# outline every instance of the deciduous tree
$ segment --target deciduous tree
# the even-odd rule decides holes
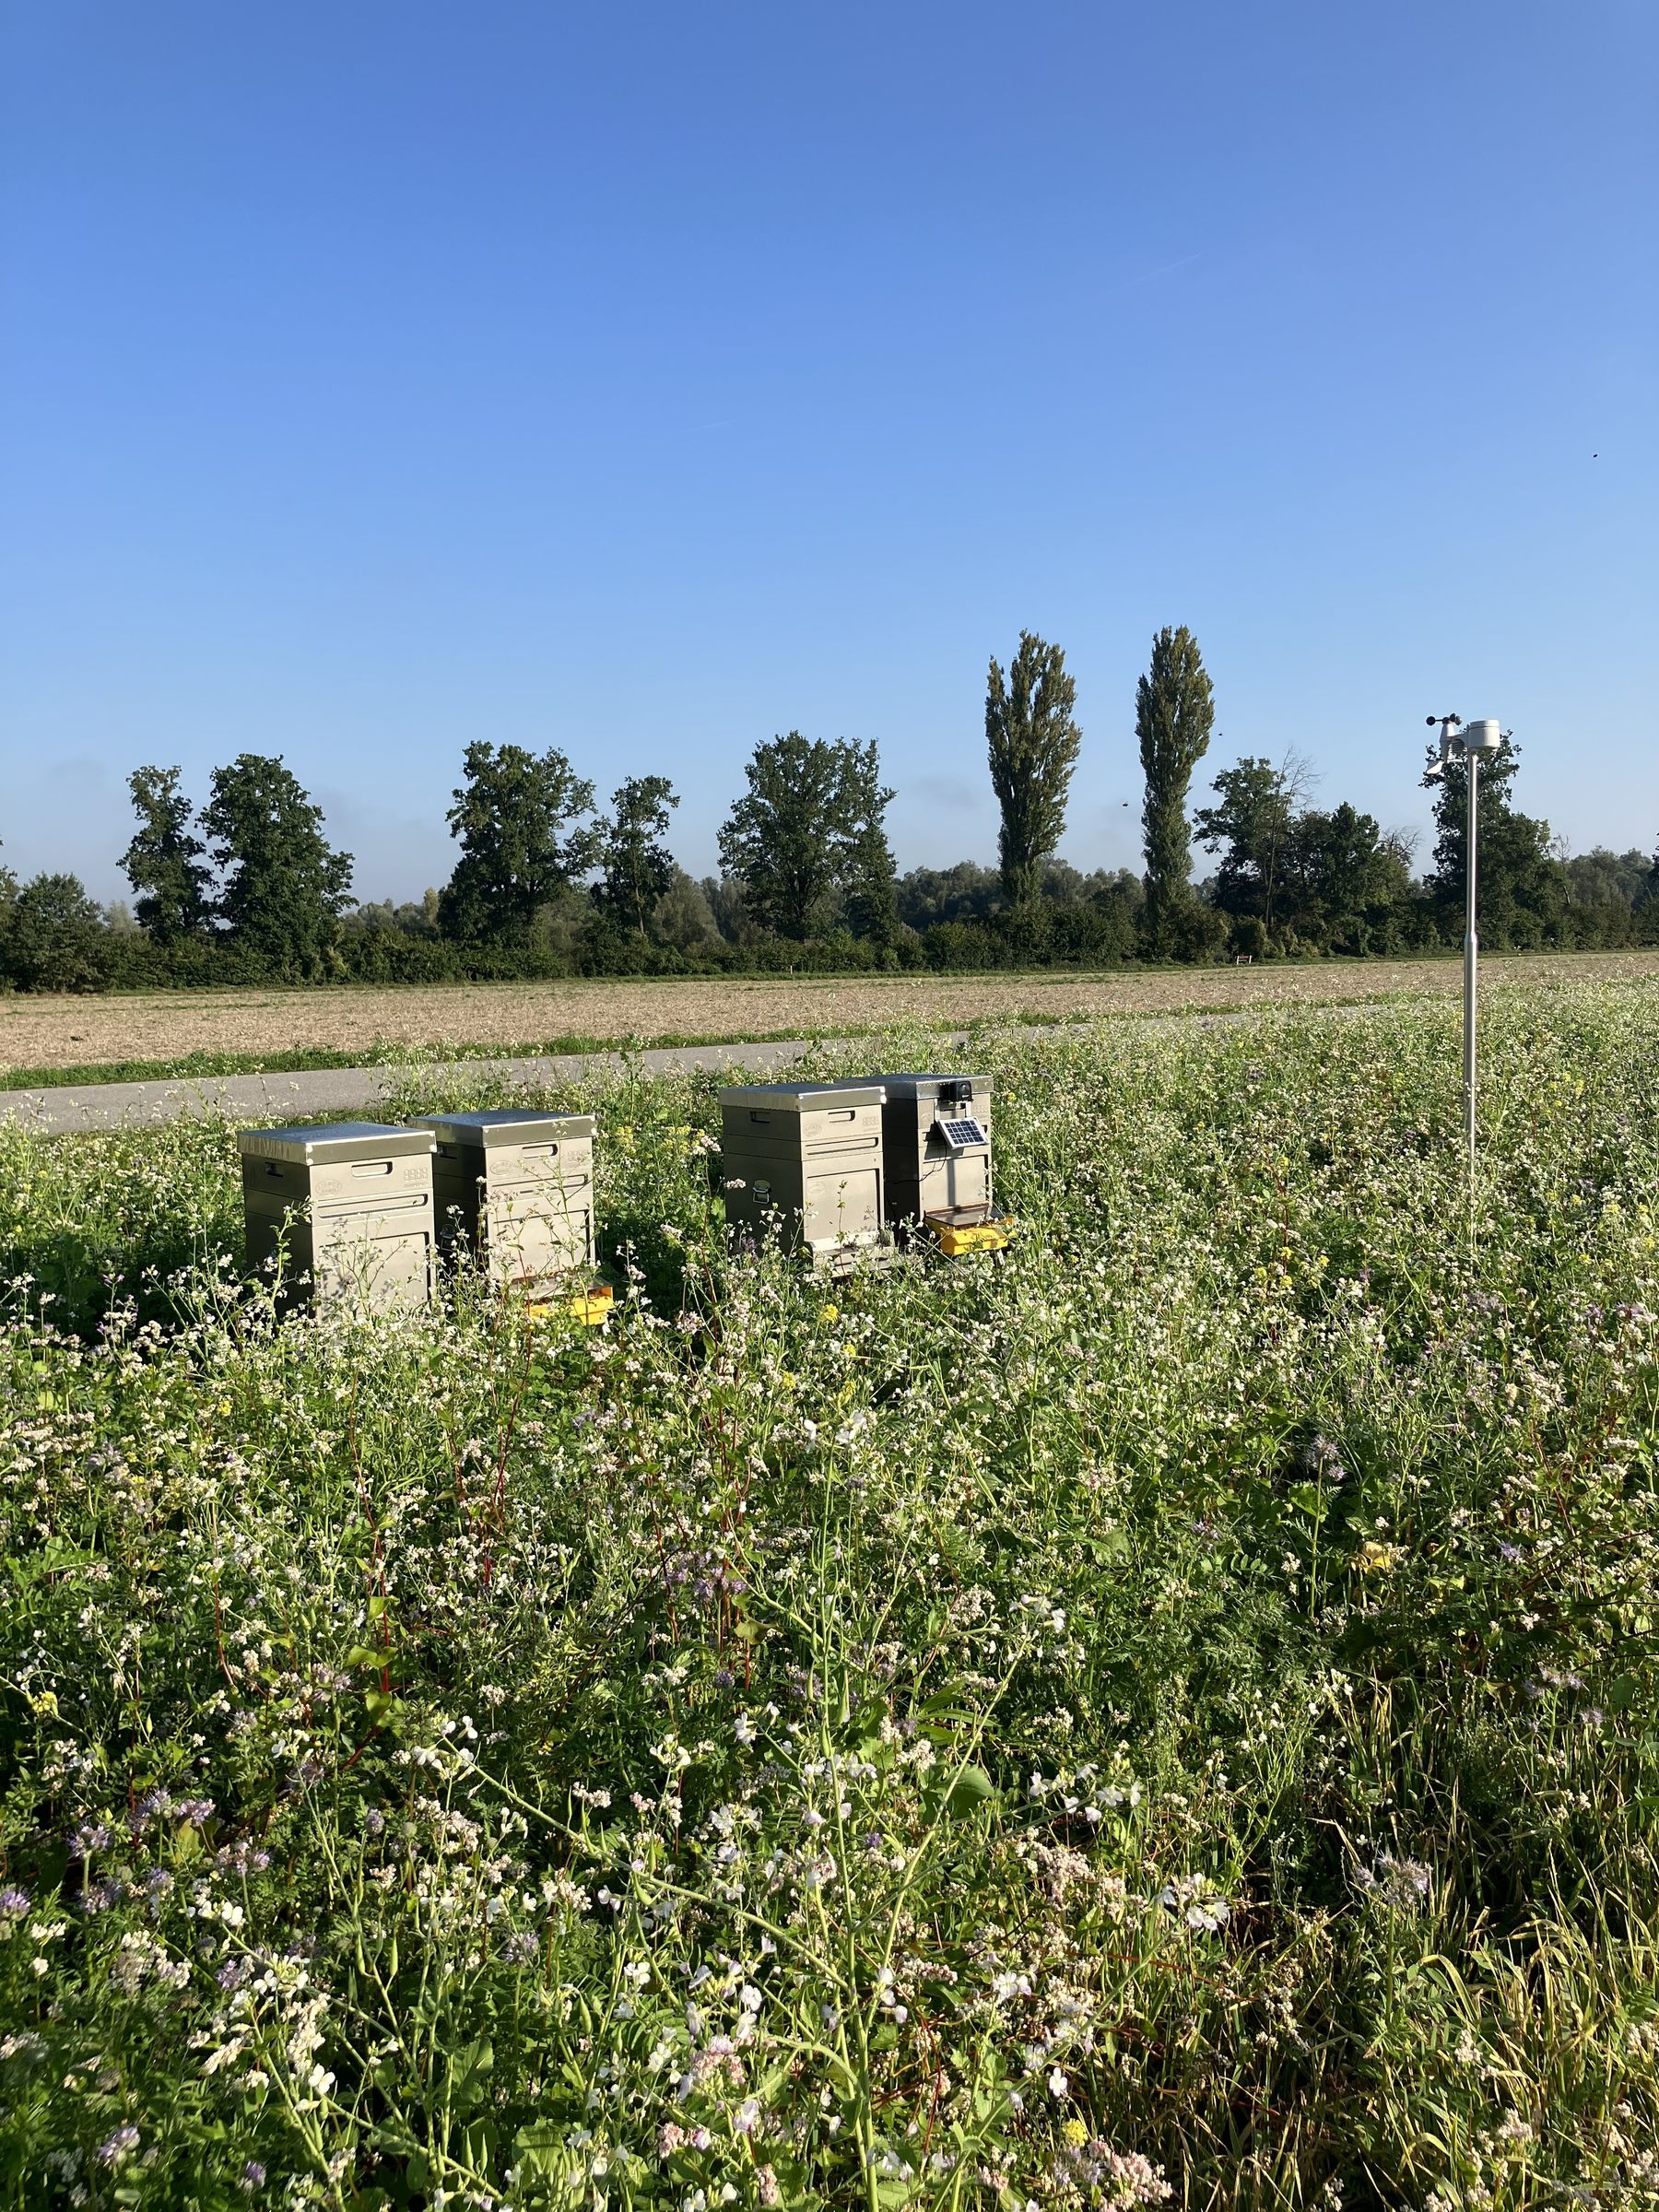
[[[1194,810],[1194,824],[1199,843],[1222,854],[1216,882],[1216,901],[1230,916],[1260,918],[1269,935],[1274,927],[1276,903],[1293,829],[1303,796],[1314,780],[1310,764],[1293,750],[1282,763],[1248,756],[1215,777],[1216,805]]]
[[[1533,946],[1551,939],[1559,933],[1568,897],[1562,865],[1551,856],[1548,823],[1516,812],[1511,796],[1521,751],[1506,732],[1495,758],[1482,763],[1478,786],[1477,899],[1482,943],[1496,948]],[[1465,896],[1468,792],[1468,763],[1454,754],[1437,779],[1424,779],[1436,793],[1433,891],[1447,935],[1455,937],[1461,930]],[[1427,766],[1438,762],[1438,747],[1426,749]]]
[[[324,836],[323,814],[280,758],[245,754],[212,773],[209,802],[200,817],[224,879],[217,911],[235,941],[264,961],[274,974],[287,978],[316,976],[338,937],[338,918],[351,898],[352,855],[331,848]]]
[[[179,789],[181,769],[147,766],[135,770],[127,781],[139,824],[121,865],[136,895],[136,920],[164,947],[207,933],[213,915],[212,875],[206,861],[206,845],[194,833],[194,809]]]
[[[553,747],[539,756],[515,745],[475,741],[464,755],[464,784],[455,790],[447,821],[462,851],[439,908],[443,935],[471,943],[522,943],[528,940],[537,912],[594,866],[599,853],[599,831],[583,818],[594,810],[594,785],[575,775],[566,757]]]
[[[884,813],[893,794],[881,785],[876,744],[811,740],[793,730],[757,747],[746,769],[747,786],[718,834],[723,866],[740,883],[747,912],[762,926],[790,938],[806,939],[819,924],[832,891],[853,889],[874,908],[880,902],[881,851],[886,849]],[[887,850],[886,865],[890,882],[891,854]]]
[[[645,942],[650,939],[652,917],[675,878],[677,866],[665,842],[671,810],[679,804],[670,781],[660,776],[628,779],[613,794],[611,814],[600,824],[600,880],[593,891],[595,903],[613,920]]]
[[[846,827],[841,842],[841,878],[847,924],[854,935],[884,947],[892,945],[899,933],[896,863],[885,826],[885,816],[894,794],[881,784],[877,748],[873,741],[864,746],[847,745],[844,798]]]
[[[683,868],[674,867],[669,883],[659,899],[652,917],[652,934],[658,943],[687,952],[718,942],[721,933],[703,888]]]
[[[1306,811],[1294,821],[1286,856],[1285,915],[1299,935],[1326,950],[1359,955],[1387,949],[1395,939],[1413,896],[1407,866],[1397,844],[1383,835],[1375,818],[1344,803],[1329,812]]]
[[[5,956],[10,978],[18,987],[29,991],[79,992],[97,989],[105,981],[101,951],[105,936],[102,913],[76,877],[67,873],[41,874],[21,887],[10,907]]]

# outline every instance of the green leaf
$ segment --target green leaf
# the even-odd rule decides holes
[[[452,2099],[463,2110],[480,2101],[487,2091],[487,2077],[494,2069],[493,2043],[488,2039],[478,2039],[457,2048],[451,2055],[449,2065]]]
[[[942,1797],[935,1796],[935,1806],[942,1802],[945,1818],[955,1820],[971,1817],[994,1796],[994,1784],[986,1771],[977,1764],[970,1764],[954,1781]]]
[[[879,1743],[883,1727],[888,1718],[888,1707],[885,1698],[876,1696],[867,1700],[853,1714],[847,1731],[849,1741],[862,1751]]]
[[[548,2123],[532,2123],[520,2127],[514,2139],[514,2149],[522,2178],[528,2180],[555,2181],[566,2171],[569,2163],[558,2129]]]

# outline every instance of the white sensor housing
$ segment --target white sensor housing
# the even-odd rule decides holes
[[[1496,720],[1487,719],[1465,723],[1459,734],[1465,753],[1488,759],[1500,749],[1502,736],[1500,724]]]

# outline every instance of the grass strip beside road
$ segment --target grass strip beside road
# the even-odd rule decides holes
[[[124,1082],[210,1080],[244,1075],[280,1074],[388,1066],[418,1067],[548,1057],[595,1056],[658,1049],[694,1049],[726,1043],[774,1043],[818,1041],[819,1033],[796,1029],[747,1033],[715,1041],[699,1035],[670,1033],[630,1038],[563,1036],[537,1042],[435,1044],[427,1050],[395,1042],[350,1049],[302,1048],[268,1053],[197,1052],[174,1059],[127,1059],[115,1062],[0,1071],[0,1090],[34,1090]],[[871,1034],[875,1025],[849,1031],[839,1024],[835,1034]]]
[[[436,1042],[425,1048],[393,1041],[352,1049],[300,1048],[267,1053],[198,1052],[172,1059],[140,1059],[0,1071],[0,1093],[134,1082],[168,1082],[375,1067],[429,1067],[560,1057],[598,1058],[659,1050],[717,1050],[724,1046],[838,1041],[887,1033],[891,1023],[842,1023],[825,1029],[741,1030],[719,1038],[682,1031],[622,1037],[567,1035],[535,1042],[479,1043]],[[1172,1008],[1157,1006],[1060,1019],[1034,1009],[1016,1007],[967,1023],[939,1023],[940,1032],[1013,1028],[1049,1030],[1087,1028],[1092,1021],[1138,1021],[1190,1013],[1215,1017],[1248,1010],[1252,1003],[1243,997]],[[1418,995],[1408,991],[1375,994],[1337,990],[1300,1006],[1333,1006],[1359,1002],[1381,1005]]]

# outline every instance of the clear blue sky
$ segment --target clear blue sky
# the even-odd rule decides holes
[[[1582,848],[1657,837],[1659,10],[1651,0],[1013,4],[648,5],[449,0],[5,0],[0,8],[0,856],[23,872],[65,865],[117,896],[131,765],[182,762],[191,789],[239,750],[279,751],[324,805],[365,897],[415,895],[451,865],[443,812],[470,738],[559,745],[606,793],[626,773],[666,772],[684,793],[676,844],[700,873],[753,744],[782,729],[879,741],[900,866],[995,853],[982,733],[985,664],[1029,626],[1066,647],[1086,740],[1063,851],[1082,867],[1138,861],[1133,687],[1157,625],[1191,624],[1217,683],[1219,736],[1208,765],[1294,745],[1386,826],[1427,820],[1416,778],[1429,711],[1500,715],[1525,746],[1517,797]]]

